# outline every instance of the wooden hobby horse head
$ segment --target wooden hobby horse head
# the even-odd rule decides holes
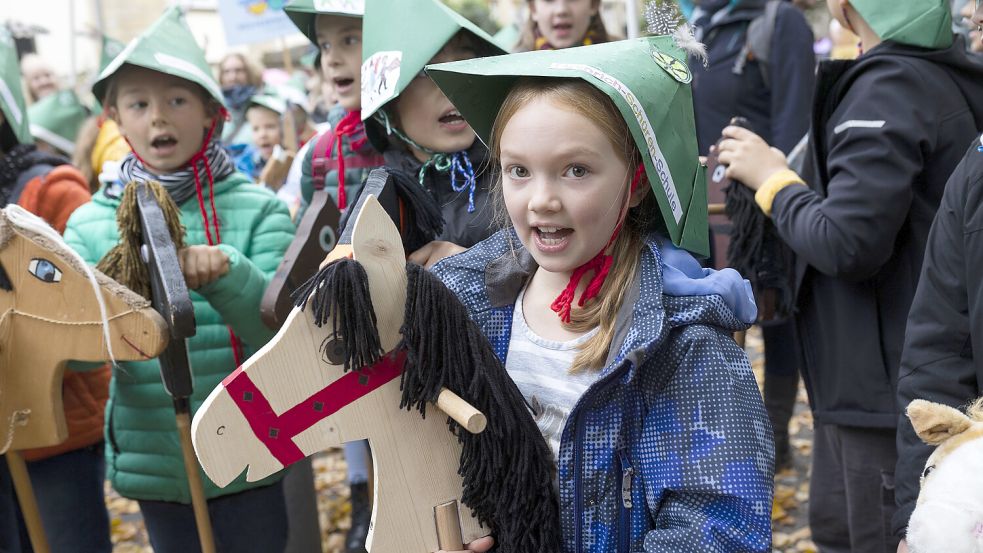
[[[15,205],[0,210],[0,452],[55,445],[68,438],[62,403],[62,376],[68,361],[142,360],[156,357],[167,345],[167,330],[163,320],[147,301],[87,265],[44,221]]]
[[[351,241],[352,260],[345,256],[326,266],[299,291],[299,307],[292,310],[277,336],[213,391],[195,415],[192,432],[197,455],[206,474],[219,486],[226,486],[245,470],[247,481],[256,481],[325,448],[360,439],[369,439],[376,471],[373,516],[368,541],[371,552],[431,552],[440,548],[434,520],[436,507],[456,500],[470,508],[453,513],[465,543],[490,533],[493,527],[501,551],[559,551],[558,512],[552,490],[550,454],[518,391],[459,301],[437,279],[416,265],[407,265],[399,231],[373,195],[359,204]],[[485,432],[471,434],[474,417],[455,413],[452,420],[433,415],[432,403],[448,414],[458,411],[453,403],[472,405],[488,416]],[[426,416],[426,406],[431,404],[430,417],[405,411],[414,407]]]

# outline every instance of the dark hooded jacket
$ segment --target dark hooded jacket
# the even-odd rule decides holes
[[[490,171],[488,150],[478,139],[467,152],[478,180],[474,196],[474,212],[468,212],[469,192],[467,188],[459,192],[453,190],[449,173],[428,168],[424,175],[422,184],[439,204],[444,221],[444,232],[436,239],[450,242],[465,247],[470,247],[493,234],[497,228],[494,224],[493,207],[489,192],[492,182],[492,171]],[[394,146],[387,149],[383,154],[387,170],[404,172],[416,183],[422,164],[407,150]]]
[[[974,140],[971,148],[948,182],[938,213],[929,235],[922,272],[909,317],[898,383],[898,405],[903,411],[913,399],[925,399],[959,408],[983,394],[983,311],[983,280],[979,274],[980,262],[983,258],[983,153],[979,150],[981,142]],[[914,507],[920,488],[920,475],[933,448],[920,441],[907,417],[900,415],[898,431],[898,462],[895,476],[898,511],[894,518],[894,529],[899,535],[903,533]]]
[[[753,59],[747,61],[743,74],[735,74],[734,66],[746,42],[748,28],[752,20],[763,14],[767,0],[738,0],[728,7],[721,2],[703,2],[694,23],[698,36],[707,47],[708,63],[705,69],[701,60],[692,60],[694,105],[700,153],[705,154],[719,139],[722,130],[735,115],[748,119],[751,128],[769,143],[788,154],[807,132],[814,84],[815,62],[812,31],[800,10],[785,1],[778,6],[771,43],[771,59],[765,67]],[[762,73],[767,67],[767,76]]]
[[[983,126],[983,66],[967,57],[963,41],[958,39],[948,49],[930,50],[885,41],[857,60],[823,62],[818,75],[809,152],[803,177],[809,186],[788,186],[775,196],[772,217],[781,236],[797,255],[797,326],[803,357],[802,366],[815,417],[823,423],[872,428],[893,428],[897,425],[896,386],[906,321],[919,276],[928,233],[948,179],[965,151],[965,146]]]

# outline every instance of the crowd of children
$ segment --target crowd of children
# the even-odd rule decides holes
[[[974,254],[982,251],[978,185],[983,123],[983,67],[953,28],[949,0],[828,0],[831,17],[861,40],[858,59],[815,62],[810,30],[798,7],[783,0],[678,0],[689,26],[660,11],[651,36],[621,41],[604,27],[601,0],[521,0],[525,21],[495,38],[439,0],[292,0],[284,11],[317,52],[315,67],[334,100],[316,134],[289,92],[266,86],[246,56],[231,53],[212,69],[178,8],[171,8],[126,46],[108,40],[90,106],[71,90],[60,90],[54,70],[35,54],[18,58],[13,38],[0,28],[0,197],[43,217],[92,266],[120,240],[116,211],[130,183],[158,180],[176,205],[186,235],[177,259],[193,300],[197,331],[186,343],[194,380],[193,408],[275,334],[260,318],[260,302],[285,253],[323,190],[342,213],[356,204],[370,170],[382,167],[432,200],[444,222],[436,239],[406,252],[410,261],[430,269],[462,302],[519,389],[549,448],[564,551],[770,552],[774,472],[789,462],[788,420],[801,372],[816,422],[808,517],[813,539],[822,553],[906,551],[905,534],[928,453],[902,412],[909,401],[921,397],[960,407],[980,395],[983,310]],[[170,397],[161,385],[159,360],[107,365],[71,362],[62,386],[69,441],[24,454],[52,552],[108,553],[112,548],[102,482],[139,504],[151,546],[160,553],[201,551]],[[706,154],[718,155],[728,177],[745,186],[793,257],[788,273],[794,304],[784,319],[768,320],[749,282],[735,270],[702,267],[728,264],[711,232],[731,232],[709,219]],[[244,475],[222,489],[203,479],[218,552],[285,552],[292,523],[282,474],[248,483]],[[345,445],[352,510],[346,552],[364,552],[371,525],[371,452],[367,441]],[[32,550],[5,465],[0,467],[0,553]],[[768,354],[763,400],[744,352],[732,336],[761,322]],[[492,534],[464,547],[481,552],[496,547]],[[983,9],[976,0],[970,26],[983,34]]]

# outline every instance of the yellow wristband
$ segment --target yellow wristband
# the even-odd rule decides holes
[[[763,212],[770,217],[772,213],[772,205],[777,194],[786,187],[796,184],[803,185],[805,184],[799,175],[790,169],[786,169],[775,173],[769,177],[755,193],[755,201]]]

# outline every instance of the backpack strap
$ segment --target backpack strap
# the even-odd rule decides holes
[[[768,0],[762,13],[751,21],[747,29],[745,43],[734,64],[733,73],[737,75],[742,75],[746,66],[749,61],[754,61],[758,63],[765,86],[770,89],[770,73],[769,68],[772,46],[778,12],[784,0]]]
[[[29,182],[36,178],[45,176],[54,169],[54,166],[42,163],[33,166],[20,174],[17,179],[14,187],[7,199],[8,204],[16,204]]]
[[[333,142],[335,134],[333,128],[320,136],[312,146],[312,160],[311,164],[312,180],[314,190],[322,190],[325,186],[325,180],[328,173],[332,168],[332,162],[330,149]]]

